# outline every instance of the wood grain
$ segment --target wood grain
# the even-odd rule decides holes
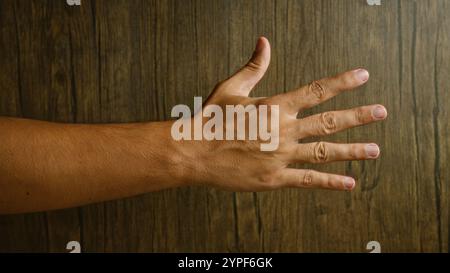
[[[207,188],[185,188],[147,194],[138,197],[60,211],[0,217],[0,252],[66,252],[66,243],[72,240],[80,241],[83,252],[210,252],[365,252],[367,241],[378,240],[384,252],[449,252],[449,200],[450,112],[450,2],[445,0],[383,1],[381,6],[368,6],[365,0],[306,0],[302,1],[272,0],[233,1],[219,0],[82,0],[81,6],[70,7],[62,0],[0,0],[0,115],[79,123],[148,121],[168,119],[171,107],[180,103],[192,105],[194,96],[207,96],[217,82],[227,77],[242,65],[251,54],[256,38],[262,34],[270,39],[273,48],[271,66],[265,78],[254,91],[254,96],[268,96],[287,91],[316,79],[355,67],[366,67],[372,74],[368,85],[308,111],[304,115],[332,109],[343,109],[365,104],[382,103],[389,109],[387,122],[354,129],[326,138],[331,141],[373,141],[381,144],[382,156],[379,161],[342,163],[314,167],[318,169],[357,176],[359,183],[354,193],[297,190],[293,189],[262,193],[230,193]]]

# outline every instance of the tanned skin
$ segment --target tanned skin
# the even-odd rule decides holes
[[[309,85],[270,98],[258,98],[248,97],[251,91],[264,75],[270,63],[270,45],[266,38],[260,37],[251,60],[233,76],[217,85],[205,104],[228,105],[279,105],[279,145],[276,151],[260,151],[260,141],[175,141],[171,136],[172,121],[125,124],[84,125],[55,123],[13,118],[0,118],[0,214],[6,214],[42,211],[66,208],[115,199],[181,186],[204,185],[232,191],[268,191],[287,187],[302,188],[316,188],[351,191],[355,188],[355,179],[345,176],[289,167],[291,163],[321,163],[350,160],[365,160],[378,158],[380,153],[378,146],[372,143],[339,144],[322,142],[299,143],[300,139],[316,136],[323,136],[354,127],[382,120],[387,117],[387,110],[381,105],[370,105],[351,109],[323,113],[298,119],[298,113],[326,101],[343,92],[359,87],[368,81],[369,75],[365,69],[352,70],[333,77],[315,81]]]

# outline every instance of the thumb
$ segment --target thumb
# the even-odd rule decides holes
[[[260,37],[257,42],[254,52],[251,58],[248,63],[237,72],[230,78],[228,80],[231,87],[233,87],[233,94],[244,96],[248,96],[251,91],[255,86],[263,77],[269,65],[270,61],[270,44],[268,40],[264,37]]]

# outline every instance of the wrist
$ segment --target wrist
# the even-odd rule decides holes
[[[171,133],[171,128],[174,121],[165,121],[163,122],[153,122],[146,124],[146,130],[143,130],[147,143],[151,146],[146,148],[146,158],[152,158],[151,162],[156,162],[157,167],[153,164],[149,164],[149,168],[148,172],[160,172],[157,176],[158,180],[162,180],[168,188],[186,186],[202,183],[201,171],[202,162],[200,154],[202,144],[198,141],[178,141],[173,139]]]

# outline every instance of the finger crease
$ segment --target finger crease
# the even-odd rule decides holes
[[[322,142],[318,142],[315,147],[315,156],[316,160],[320,162],[324,162],[326,161],[328,157],[328,153],[325,144]]]
[[[332,130],[336,129],[336,122],[333,114],[331,113],[326,112],[321,114],[321,119],[324,126],[327,130]]]
[[[301,182],[302,185],[305,186],[310,186],[312,183],[312,173],[311,171],[307,171],[304,176]]]
[[[317,81],[313,81],[309,86],[310,91],[319,99],[320,99],[325,95],[325,91],[321,84]]]

